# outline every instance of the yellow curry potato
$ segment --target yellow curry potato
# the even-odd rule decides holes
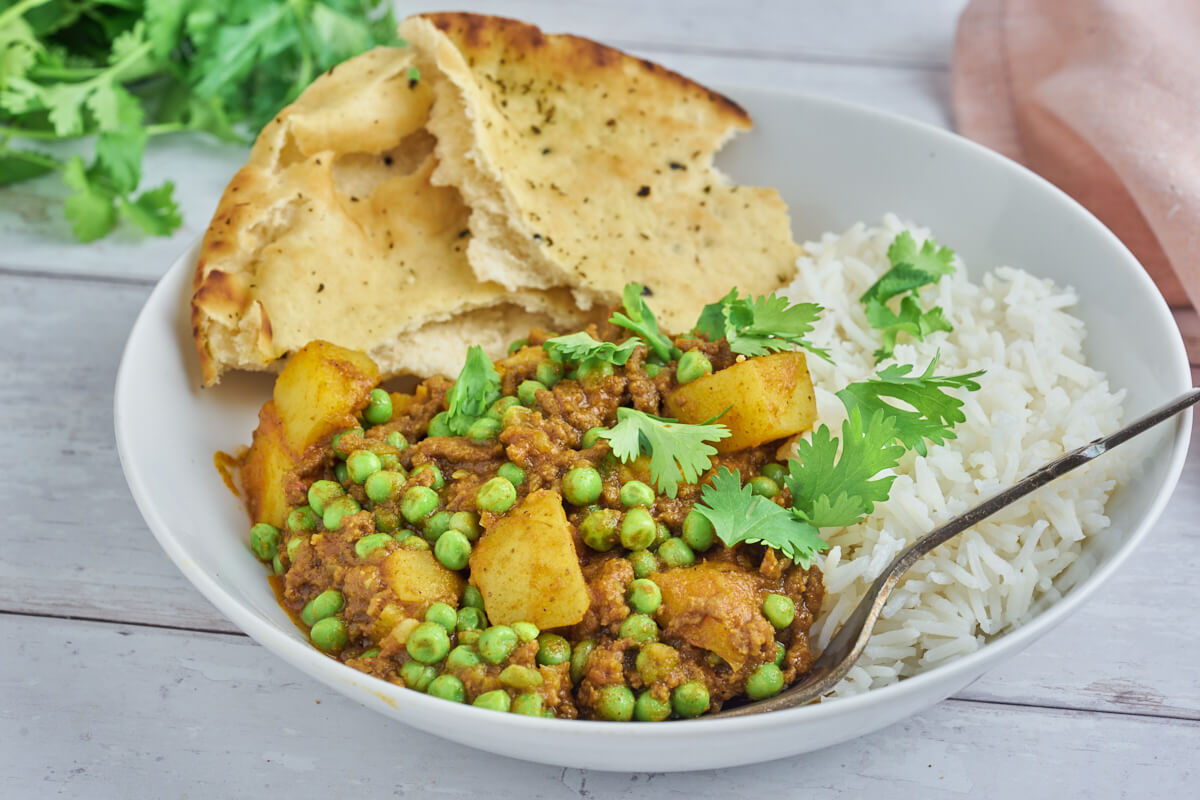
[[[783,352],[750,359],[678,387],[664,398],[667,415],[689,424],[703,423],[725,412],[718,421],[729,428],[731,436],[714,444],[718,452],[731,452],[807,431],[816,419],[816,407],[812,385],[804,354],[797,352]]]
[[[528,621],[544,629],[574,625],[582,620],[590,605],[590,595],[580,567],[572,529],[565,516],[561,496],[557,491],[543,489],[532,493],[515,509],[489,526],[470,557],[471,579],[481,592],[488,618],[494,625]]]
[[[288,510],[283,484],[287,474],[301,459],[309,448],[336,432],[356,425],[356,415],[368,402],[371,389],[379,383],[379,372],[373,361],[364,354],[321,341],[312,341],[292,356],[276,380],[272,399],[262,408],[252,444],[243,461],[241,475],[249,512],[253,522],[266,522],[282,528]]]
[[[465,587],[465,582],[459,574],[442,566],[431,551],[398,549],[389,554],[382,564],[384,576],[393,593],[399,601],[427,606],[435,602],[444,602],[456,607]]]

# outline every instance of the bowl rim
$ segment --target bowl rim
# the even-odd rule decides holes
[[[1169,502],[1182,472],[1190,441],[1192,415],[1190,411],[1177,419],[1171,441],[1172,457],[1148,512],[1105,561],[1034,618],[993,638],[974,651],[894,683],[834,701],[743,717],[672,720],[656,725],[611,725],[603,721],[546,719],[513,714],[482,718],[514,726],[518,730],[597,734],[636,741],[661,738],[661,732],[687,725],[694,734],[721,736],[752,730],[761,732],[818,722],[831,716],[841,716],[889,700],[901,702],[928,693],[929,686],[967,680],[991,662],[1017,651],[1061,623],[1107,582],[1154,526]],[[115,381],[113,408],[115,437],[120,464],[134,501],[160,546],[194,586],[241,631],[296,668],[340,691],[354,688],[367,690],[400,712],[410,705],[419,717],[426,711],[458,718],[457,724],[483,721],[472,706],[448,703],[367,675],[329,657],[245,608],[217,579],[194,564],[149,491],[143,470],[131,457],[130,427],[137,421],[123,417],[124,398],[136,390],[131,383],[137,370],[129,355],[148,328],[159,321],[154,312],[172,302],[167,296],[192,270],[199,254],[199,237],[177,259],[158,282],[140,310],[124,346]],[[829,108],[889,125],[900,126],[1008,170],[1015,170],[1021,179],[1055,196],[1062,206],[1104,238],[1151,296],[1158,313],[1171,319],[1169,308],[1151,279],[1127,247],[1089,211],[1055,185],[1020,164],[951,131],[891,112],[843,100],[792,90],[718,86],[718,90],[733,96],[786,97],[791,101]],[[1181,336],[1172,337],[1168,382],[1178,383],[1178,392],[1191,386],[1191,370]]]

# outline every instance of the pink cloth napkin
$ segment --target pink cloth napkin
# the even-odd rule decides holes
[[[972,0],[959,21],[953,62],[953,104],[960,132],[1031,168],[1076,198],[1121,238],[1143,264],[1171,306],[1200,305],[1200,0]]]

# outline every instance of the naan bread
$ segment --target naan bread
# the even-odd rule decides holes
[[[478,280],[466,259],[469,211],[455,188],[431,184],[435,162],[432,137],[424,130],[432,96],[426,81],[410,81],[411,51],[381,47],[342,64],[322,76],[260,133],[248,162],[227,187],[205,237],[194,277],[191,320],[205,385],[215,384],[226,369],[272,370],[284,356],[316,338],[370,353],[384,375],[458,373],[468,344],[486,342],[491,356],[501,355],[504,337],[526,325],[574,327],[581,315],[566,289],[510,291],[500,284]]]
[[[731,185],[712,165],[713,154],[735,133],[752,128],[748,115],[730,100],[661,67],[588,40],[568,35],[544,35],[535,27],[514,20],[463,13],[432,13],[408,18],[400,33],[415,48],[422,79],[432,83],[435,99],[427,127],[437,139],[434,183],[457,187],[471,209],[468,259],[478,277],[516,290],[568,285],[583,308],[616,303],[626,282],[639,280],[653,290],[652,306],[667,330],[690,329],[703,305],[727,293],[734,283],[742,292],[767,293],[792,281],[797,255],[784,202],[773,189]]]

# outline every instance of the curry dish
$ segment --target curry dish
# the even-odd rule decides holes
[[[824,594],[820,570],[761,543],[721,541],[703,502],[717,472],[735,471],[747,494],[787,509],[791,504],[785,465],[791,441],[812,426],[816,411],[804,353],[789,350],[748,357],[700,333],[671,338],[661,333],[634,286],[623,316],[566,336],[535,329],[494,364],[475,347],[457,381],[431,376],[409,393],[387,393],[374,364],[363,354],[317,340],[293,355],[279,377],[242,465],[254,553],[272,565],[281,602],[321,649],[349,666],[395,684],[486,708],[562,718],[653,721],[698,716],[739,698],[775,695],[809,669],[813,656],[807,636]],[[671,436],[690,442],[675,453],[666,444]]]

